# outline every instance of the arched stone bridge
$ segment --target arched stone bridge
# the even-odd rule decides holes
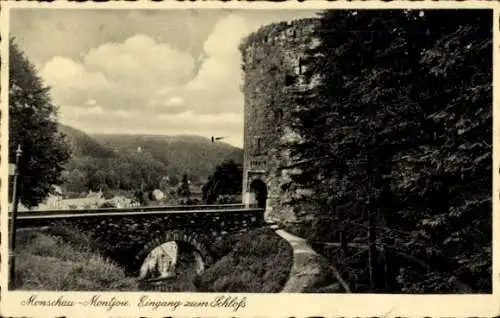
[[[250,229],[261,227],[264,223],[264,210],[257,208],[246,208],[242,205],[220,205],[218,206],[180,206],[122,209],[106,209],[88,210],[32,212],[20,213],[17,218],[17,228],[54,226],[59,225],[69,226],[75,230],[89,233],[101,252],[115,261],[123,265],[130,274],[137,274],[146,256],[156,247],[168,241],[173,241],[186,243],[199,252],[203,258],[204,264],[209,265],[213,262],[213,256],[216,252],[214,243],[227,235],[244,232]]]

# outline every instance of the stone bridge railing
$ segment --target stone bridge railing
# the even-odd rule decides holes
[[[131,273],[136,273],[147,255],[153,248],[167,241],[182,241],[188,243],[200,252],[206,265],[212,263],[212,244],[227,235],[238,233],[262,226],[264,222],[264,209],[229,206],[208,209],[206,205],[197,210],[195,205],[185,209],[184,205],[181,209],[167,208],[162,211],[158,208],[146,209],[101,209],[90,211],[60,211],[19,213],[16,223],[18,228],[29,227],[39,227],[59,225],[69,226],[78,231],[86,232],[91,236],[99,250],[112,259],[121,264]]]

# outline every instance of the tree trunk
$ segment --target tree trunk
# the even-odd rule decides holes
[[[377,292],[383,291],[385,286],[384,265],[381,261],[381,257],[376,245],[377,241],[377,235],[376,230],[379,217],[383,211],[381,205],[380,196],[375,193],[383,188],[383,181],[380,169],[381,160],[372,153],[370,153],[368,159],[368,167],[367,171],[372,180],[370,189],[368,207],[368,231],[369,253],[370,283],[372,291]]]
[[[383,180],[383,175],[391,175],[391,166],[387,164],[392,158],[392,152],[390,149],[381,150],[377,166],[377,186],[380,190],[379,206],[380,210],[379,214],[383,219],[382,221],[384,226],[391,231],[395,226],[393,218],[391,216],[394,204],[393,200],[395,199],[391,194],[389,183]],[[398,274],[396,269],[394,266],[393,255],[393,251],[387,249],[385,246],[394,246],[394,238],[390,237],[393,233],[389,232],[389,236],[383,236],[381,240],[383,244],[382,255],[382,259],[381,257],[383,267],[384,287],[385,292],[392,292],[396,287],[396,277]]]
[[[377,283],[377,274],[378,252],[376,246],[375,213],[371,211],[368,211],[368,219],[369,223],[368,230],[369,252],[369,270],[370,284],[370,288],[373,292],[377,291],[379,287]]]

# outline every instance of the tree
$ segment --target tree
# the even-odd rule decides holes
[[[141,205],[141,206],[145,206],[149,205],[149,195],[141,189],[135,191],[134,196],[135,201]]]
[[[219,195],[233,195],[241,192],[242,184],[243,170],[241,164],[236,164],[234,161],[230,160],[224,162],[217,166],[212,176],[210,176],[208,181],[202,188],[204,200],[209,204],[215,203]]]
[[[491,12],[485,11],[432,10],[418,11],[390,10],[373,11],[369,10],[349,11],[332,10],[324,12],[316,35],[321,39],[321,45],[311,51],[307,76],[319,75],[322,83],[311,91],[295,93],[295,103],[304,106],[296,112],[297,126],[305,141],[292,147],[294,155],[305,160],[301,168],[306,172],[296,182],[313,188],[317,194],[314,198],[313,222],[310,237],[323,240],[341,237],[349,242],[356,240],[366,243],[369,259],[356,265],[369,270],[354,274],[371,283],[363,289],[372,291],[451,292],[459,290],[491,291],[491,188],[479,184],[491,184],[492,55]]]
[[[413,154],[399,157],[407,169],[411,182],[406,182],[404,186],[396,188],[400,197],[405,198],[411,210],[418,208],[422,211],[414,229],[408,248],[418,252],[417,256],[427,258],[432,266],[432,271],[423,275],[404,273],[407,282],[405,289],[411,292],[420,291],[426,288],[453,290],[458,284],[462,291],[491,291],[492,198],[490,189],[479,185],[492,184],[492,16],[487,10],[458,12],[452,11],[437,12],[429,10],[425,12],[424,18],[431,31],[432,41],[422,52],[420,62],[422,73],[422,83],[428,83],[415,88],[430,131],[427,141]],[[421,166],[430,167],[422,172]],[[431,282],[422,285],[422,280]],[[449,18],[456,21],[450,23]]]
[[[12,38],[10,44],[9,67],[9,162],[15,162],[15,152],[18,145],[22,147],[23,152],[18,167],[20,175],[18,193],[21,203],[28,207],[35,207],[46,198],[50,191],[52,185],[61,184],[63,180],[61,176],[65,164],[70,157],[70,149],[63,136],[57,129],[57,109],[49,97],[49,88],[44,85],[35,68],[24,55]]]
[[[87,191],[87,186],[86,188],[87,183],[86,176],[78,169],[72,169],[71,171],[67,171],[65,174],[65,190],[72,193],[79,194],[83,193]]]
[[[173,174],[169,177],[168,187],[169,186],[174,187],[178,185],[179,183],[179,179],[177,175]]]
[[[191,194],[189,183],[188,176],[187,174],[184,174],[180,185],[177,191],[177,194],[182,197],[184,198],[188,198],[192,195]]]

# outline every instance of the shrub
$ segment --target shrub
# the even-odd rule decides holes
[[[107,201],[105,202],[101,205],[100,206],[99,208],[116,208],[115,204],[111,202]]]
[[[38,231],[29,231],[17,237],[20,239],[24,236],[38,235],[37,233],[41,232],[53,237],[60,239],[61,241],[70,245],[78,250],[94,251],[98,250],[96,246],[94,246],[94,241],[91,237],[90,234],[84,233],[78,228],[73,225],[69,224],[65,222],[60,222],[62,223],[57,223],[46,229]],[[25,242],[30,244],[30,241]]]
[[[197,282],[199,291],[208,292],[279,292],[283,287],[288,277],[291,268],[293,257],[293,253],[291,248],[288,243],[269,229],[258,229],[237,237],[230,238],[219,242],[219,246],[223,248],[222,254],[229,250],[227,254],[223,256],[212,266],[203,273]],[[231,246],[235,247],[230,250]]]
[[[46,231],[23,231],[18,233],[19,253],[16,259],[16,286],[22,290],[46,290],[69,291],[80,291],[137,290],[137,284],[134,279],[126,277],[124,271],[114,263],[104,258],[95,252],[91,252],[91,248],[86,241],[88,237],[61,225]]]

